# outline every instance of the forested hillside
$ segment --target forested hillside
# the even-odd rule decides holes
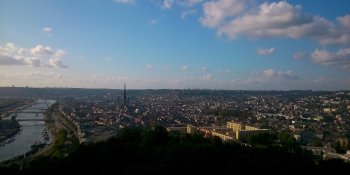
[[[87,145],[82,145],[73,153],[66,157],[45,157],[43,156],[31,159],[29,168],[25,168],[19,172],[19,166],[10,167],[1,165],[0,174],[70,174],[74,172],[81,174],[102,174],[106,173],[113,174],[233,174],[242,173],[251,174],[255,173],[272,174],[320,174],[328,173],[333,174],[350,171],[350,165],[338,160],[325,161],[321,161],[319,165],[315,165],[312,159],[306,151],[298,152],[293,152],[286,148],[277,146],[259,147],[249,147],[234,143],[223,144],[220,138],[216,137],[205,138],[202,134],[181,134],[177,132],[168,132],[161,126],[153,126],[146,129],[138,129],[126,130],[120,133],[116,136],[105,141]]]

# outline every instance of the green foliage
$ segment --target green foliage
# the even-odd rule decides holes
[[[7,164],[6,167],[11,171],[19,170],[20,168],[20,164],[16,162],[11,162]]]
[[[51,159],[58,160],[62,159],[64,157],[61,151],[59,150],[54,151],[51,155]]]
[[[59,112],[60,117],[62,117],[69,126],[75,131],[77,131],[78,128],[77,127],[73,122],[73,121],[68,118],[60,111]]]
[[[311,144],[311,146],[316,147],[323,147],[323,145],[321,141],[317,140],[313,140]]]
[[[52,154],[56,151],[62,149],[64,145],[65,141],[66,142],[68,132],[67,134],[67,131],[64,129],[62,128],[58,130],[57,137],[54,143],[53,148]]]
[[[58,107],[59,103],[56,102],[56,103],[50,105],[47,109],[45,113],[45,114],[49,120],[50,118],[51,120],[51,112],[52,112],[54,108]]]
[[[270,138],[270,134],[268,133],[256,133],[248,137],[248,139],[247,139],[249,144],[254,145],[264,145],[268,144],[268,142]]]
[[[78,138],[77,137],[73,135],[71,138],[72,143],[72,147],[73,151],[76,151],[79,147],[80,143]]]
[[[37,174],[38,172],[60,174],[66,173],[91,174],[103,174],[117,171],[117,174],[182,174],[217,174],[236,174],[240,172],[248,174],[252,174],[259,170],[266,174],[299,174],[302,169],[303,174],[320,173],[320,167],[314,164],[311,157],[308,153],[290,152],[283,147],[275,146],[268,146],[263,148],[242,146],[236,143],[229,143],[223,144],[219,137],[205,137],[200,133],[191,134],[176,132],[168,132],[162,127],[158,125],[154,125],[145,129],[135,128],[119,132],[116,136],[101,142],[85,145],[80,145],[76,151],[64,158],[60,151],[55,151],[50,157],[42,156],[33,159],[31,168],[26,169],[20,174]],[[287,142],[292,140],[281,135]],[[345,170],[348,166],[343,166],[341,170]],[[291,168],[291,166],[297,167],[299,168]],[[251,168],[253,164],[255,168]]]
[[[345,152],[349,150],[350,150],[350,145],[349,144],[345,146],[344,149]]]
[[[11,120],[14,124],[16,121],[16,116],[12,115],[11,118]]]
[[[339,141],[337,142],[333,145],[333,148],[337,151],[335,152],[340,153],[341,149],[340,151],[340,142]]]
[[[277,134],[277,136],[278,140],[279,140],[283,143],[287,143],[296,142],[295,138],[291,135],[286,132],[281,132]]]

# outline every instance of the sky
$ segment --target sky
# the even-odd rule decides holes
[[[127,89],[188,89],[247,90],[350,90],[350,0],[299,0],[281,1],[259,0],[88,0],[33,0],[29,1],[17,0],[1,0],[0,5],[0,87],[12,86],[17,87],[95,88],[123,89],[126,82]]]

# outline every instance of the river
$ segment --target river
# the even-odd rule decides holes
[[[37,142],[45,142],[48,144],[52,142],[50,133],[49,136],[50,139],[45,141],[42,135],[42,131],[46,126],[44,121],[20,121],[19,123],[22,127],[21,126],[22,131],[14,136],[15,140],[13,142],[9,143],[4,146],[0,146],[0,162],[11,158],[16,156],[21,155],[31,149],[31,145]],[[43,119],[43,113],[38,109],[46,109],[52,104],[56,102],[55,100],[48,100],[38,99],[36,104],[23,110],[23,113],[17,113],[16,119]],[[9,116],[2,119],[4,120],[9,120],[11,115]],[[24,113],[27,112],[35,112],[38,111],[38,117],[36,113]]]

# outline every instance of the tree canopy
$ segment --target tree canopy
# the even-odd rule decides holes
[[[137,128],[124,130],[115,136],[103,141],[86,145],[80,145],[74,152],[63,158],[52,158],[45,156],[36,157],[31,160],[31,167],[20,171],[16,167],[11,165],[11,168],[4,166],[0,166],[0,173],[3,174],[55,174],[74,173],[85,174],[102,174],[106,173],[119,174],[229,174],[237,174],[238,172],[250,174],[255,173],[258,169],[260,173],[273,174],[303,174],[320,173],[323,167],[315,165],[312,159],[309,155],[302,152],[291,152],[287,147],[273,146],[268,146],[263,148],[243,146],[237,143],[223,143],[219,137],[206,137],[200,133],[191,134],[176,132],[167,132],[164,127],[158,125],[154,125],[144,129]],[[350,164],[340,164],[339,169],[345,172],[350,170]],[[55,157],[60,157],[60,153],[54,153]],[[290,139],[285,137],[284,139],[288,141]],[[322,164],[328,164],[325,160]]]

